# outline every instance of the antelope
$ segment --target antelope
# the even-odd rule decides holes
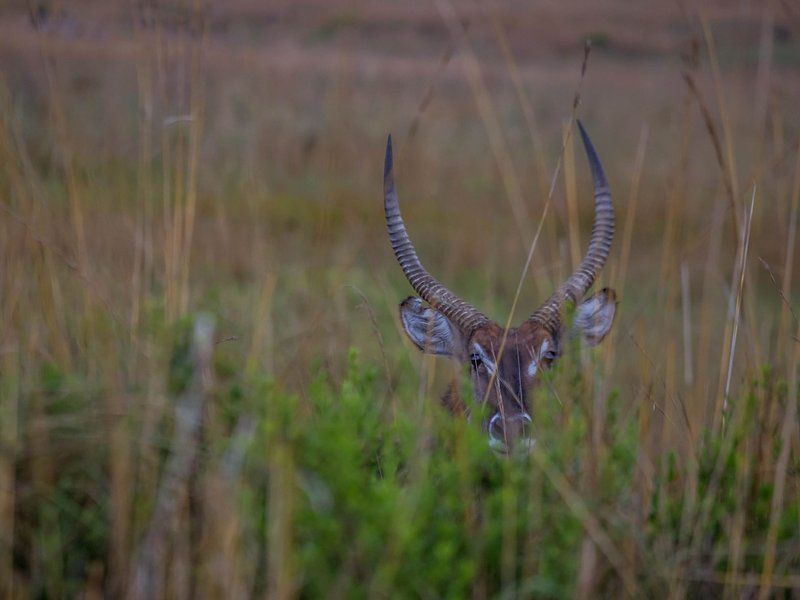
[[[575,271],[555,292],[518,327],[506,330],[442,285],[423,266],[410,239],[401,215],[393,171],[392,138],[388,136],[384,167],[384,205],[386,222],[391,246],[407,280],[418,296],[411,296],[402,301],[399,307],[401,323],[408,337],[422,352],[449,357],[469,367],[475,403],[486,403],[489,409],[482,425],[493,448],[506,453],[518,443],[529,448],[533,445],[529,398],[540,374],[554,363],[562,353],[564,340],[578,334],[587,345],[593,346],[601,342],[612,326],[616,311],[616,292],[606,287],[583,300],[607,260],[614,232],[614,212],[608,184],[598,156],[583,126],[578,122],[593,181],[595,206],[594,222],[588,250]],[[455,393],[452,385],[442,400],[452,410],[458,401],[453,399]],[[575,307],[572,323],[567,327],[565,316],[569,307]]]

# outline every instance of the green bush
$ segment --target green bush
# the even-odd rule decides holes
[[[321,368],[302,396],[287,393],[262,373],[245,373],[218,354],[216,383],[209,394],[190,480],[180,482],[188,495],[177,516],[186,521],[192,543],[190,577],[194,586],[211,577],[210,519],[222,516],[238,523],[232,554],[224,559],[251,573],[249,592],[262,594],[287,581],[292,594],[312,598],[335,594],[350,598],[391,597],[560,597],[576,595],[583,566],[594,548],[592,583],[594,591],[615,596],[625,590],[657,595],[676,572],[686,579],[685,591],[701,595],[714,587],[706,576],[732,568],[730,548],[739,543],[738,569],[759,573],[770,519],[773,469],[779,450],[776,432],[757,426],[758,399],[769,393],[783,407],[787,392],[768,371],[730,411],[733,416],[724,433],[707,431],[700,439],[696,464],[669,453],[653,476],[651,498],[644,497],[637,465],[641,451],[635,419],[624,416],[622,400],[616,392],[603,399],[603,435],[593,441],[595,406],[579,367],[554,369],[533,399],[537,439],[534,452],[504,456],[490,451],[477,413],[469,420],[452,417],[434,401],[414,399],[410,389],[387,393],[378,371],[363,364],[352,349],[346,373],[338,382]],[[43,596],[77,595],[100,564],[105,573],[112,536],[108,446],[102,436],[85,435],[87,421],[102,394],[49,364],[40,372],[41,386],[24,405],[43,403],[49,426],[45,437],[61,451],[53,460],[52,487],[35,486],[18,496],[15,570],[32,591]],[[176,415],[171,408],[192,387],[193,369],[188,326],[180,325],[167,337],[170,357],[165,374],[169,403],[158,420],[152,480],[142,476],[131,485],[132,561],[151,523],[158,486],[164,486],[166,463],[175,452]],[[778,530],[779,574],[799,569],[797,489],[789,488]],[[36,480],[36,456],[23,456],[18,465],[19,487]],[[222,476],[226,498],[211,493],[208,481]],[[555,390],[576,399],[565,406]],[[125,422],[135,432],[140,415]],[[753,450],[768,447],[768,457]]]

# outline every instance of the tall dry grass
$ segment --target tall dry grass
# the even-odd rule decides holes
[[[2,81],[0,100],[0,581],[3,596],[329,596],[726,595],[795,595],[800,587],[798,375],[800,344],[795,267],[800,178],[798,27],[792,7],[708,5],[696,13],[661,7],[620,9],[614,2],[546,8],[472,6],[443,0],[430,5],[316,5],[304,15],[281,3],[265,10],[242,1],[218,10],[196,4],[86,5],[0,14]],[[600,284],[614,286],[622,300],[614,331],[595,354],[574,347],[533,396],[538,450],[518,461],[491,456],[476,428],[447,418],[436,402],[455,370],[441,359],[418,356],[398,326],[395,306],[409,292],[386,243],[379,198],[381,145],[387,130],[399,132],[399,183],[408,225],[429,270],[501,323],[520,321],[570,272],[586,243],[591,215],[588,176],[570,135],[575,114],[582,115],[606,166],[617,206],[617,239]],[[588,60],[580,55],[587,36],[595,42]]]

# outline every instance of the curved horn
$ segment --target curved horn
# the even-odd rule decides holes
[[[389,135],[387,142],[384,171],[384,208],[389,237],[396,257],[406,277],[413,288],[427,303],[447,317],[465,333],[470,334],[478,327],[489,322],[488,318],[475,308],[452,293],[427,272],[420,261],[408,235],[400,212],[398,198],[393,173],[392,139]]]
[[[612,201],[605,175],[597,154],[582,124],[578,121],[578,125],[591,170],[594,188],[595,206],[595,215],[589,247],[585,256],[575,271],[543,305],[533,313],[530,319],[544,326],[551,334],[555,334],[560,327],[562,311],[566,302],[576,303],[581,300],[603,267],[608,256],[614,232],[614,215]]]

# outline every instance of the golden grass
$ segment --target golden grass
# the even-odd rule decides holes
[[[440,1],[401,7],[368,1],[351,12],[318,4],[314,16],[297,16],[287,3],[265,11],[245,1],[214,13],[197,5],[149,6],[124,11],[68,5],[37,31],[10,8],[0,18],[3,87],[0,101],[0,595],[17,598],[45,588],[53,597],[74,592],[62,566],[65,541],[28,539],[26,505],[56,491],[60,464],[72,454],[104,454],[109,491],[108,556],[84,573],[83,593],[147,595],[296,595],[303,575],[292,561],[300,470],[290,442],[274,442],[265,457],[264,523],[255,528],[242,504],[246,495],[235,448],[220,449],[229,436],[253,441],[253,414],[241,411],[230,428],[213,403],[200,429],[176,430],[187,453],[163,460],[164,426],[175,419],[166,339],[182,318],[205,311],[215,314],[214,354],[223,367],[297,394],[296,418],[314,420],[310,389],[319,370],[345,380],[348,348],[356,346],[381,373],[387,423],[403,411],[418,411],[421,431],[434,430],[432,406],[453,372],[437,358],[419,358],[396,324],[396,304],[409,293],[387,246],[379,198],[381,144],[387,131],[409,132],[398,144],[400,192],[409,229],[429,270],[502,324],[524,318],[580,260],[592,218],[587,171],[570,138],[574,117],[584,118],[609,175],[617,209],[617,239],[600,284],[615,286],[621,298],[618,321],[600,353],[599,366],[579,354],[585,398],[571,397],[554,384],[564,430],[585,407],[592,416],[579,454],[580,474],[562,472],[546,453],[533,452],[533,463],[584,527],[576,593],[589,597],[604,587],[606,562],[628,596],[653,588],[636,577],[647,567],[672,586],[663,594],[678,597],[697,589],[768,596],[777,588],[798,589],[797,573],[786,573],[778,537],[782,517],[800,493],[797,401],[800,354],[796,262],[800,193],[800,138],[797,30],[785,12],[768,7],[743,15],[723,2],[690,15],[671,8],[631,9],[628,27],[617,3],[514,10]],[[614,514],[594,505],[604,492],[596,469],[611,447],[607,400],[616,391],[637,439],[631,521],[643,527],[651,511],[666,522],[670,490],[660,489],[658,475],[675,455],[681,499],[677,538],[645,552],[637,531],[623,542],[612,536]],[[349,579],[363,578],[371,595],[389,595],[411,543],[399,529],[386,545],[379,573],[365,575],[350,556],[333,591],[345,595]],[[739,494],[727,523],[726,571],[692,571],[709,550],[703,545],[720,493]],[[762,569],[751,573],[746,500],[757,482],[771,485]],[[515,590],[517,572],[535,573],[539,566],[512,545],[519,506],[507,498],[501,575],[504,590]],[[729,482],[726,468],[740,440],[724,434],[712,472],[700,475],[706,429],[746,431],[746,453]],[[44,380],[53,365],[83,407],[76,418],[54,414]],[[398,520],[412,523],[431,456],[420,446]],[[757,32],[755,62],[726,33],[731,23]],[[61,534],[54,506],[35,517],[39,528]],[[751,384],[767,365],[776,381],[772,392]],[[590,66],[578,72],[585,37],[595,39]],[[263,556],[246,556],[244,540],[262,535]],[[205,527],[199,539],[191,524],[200,506]],[[792,33],[789,43],[772,37],[778,24]],[[476,577],[473,595],[482,597],[488,578]],[[755,397],[753,413],[730,398]],[[480,529],[479,518],[467,514],[465,527]],[[157,592],[137,585],[159,580]]]

